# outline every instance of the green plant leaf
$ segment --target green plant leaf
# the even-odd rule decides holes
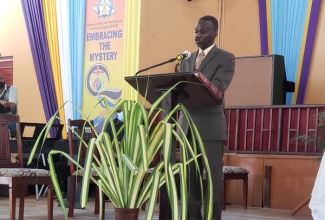
[[[105,195],[109,197],[114,206],[122,208],[134,208],[139,207],[148,200],[146,219],[153,219],[159,187],[166,184],[168,196],[172,211],[172,219],[186,219],[187,209],[187,189],[186,180],[188,176],[187,168],[190,163],[194,163],[197,174],[201,175],[197,160],[201,156],[207,171],[207,201],[205,205],[208,218],[212,217],[212,183],[210,171],[203,144],[199,133],[190,115],[184,106],[178,103],[169,113],[159,108],[161,102],[175,87],[184,82],[179,82],[167,91],[147,110],[144,105],[132,100],[119,100],[115,107],[111,109],[107,106],[105,98],[96,102],[95,109],[101,102],[107,109],[107,114],[103,120],[103,127],[101,131],[95,133],[96,137],[92,139],[87,143],[81,141],[80,145],[86,143],[87,149],[85,163],[80,165],[80,151],[76,161],[66,153],[54,150],[50,152],[49,157],[50,170],[54,188],[57,195],[62,195],[58,182],[52,157],[56,154],[61,154],[83,171],[82,185],[80,199],[83,208],[87,203],[89,186],[90,182],[94,182]],[[43,139],[39,138],[34,146],[33,155],[39,143],[44,145],[45,137],[49,132],[52,125],[56,119],[62,120],[55,114],[41,133],[44,133]],[[189,125],[190,135],[189,138],[177,122],[177,112],[183,113]],[[173,140],[177,141],[180,148],[180,161],[171,163],[170,158]],[[124,123],[118,130],[114,126],[113,116],[122,109],[124,116]],[[163,159],[154,167],[150,167],[155,156],[160,151]],[[179,196],[177,191],[175,175],[179,175],[181,188]],[[66,217],[66,213],[62,196],[57,197]],[[82,114],[86,121],[90,121],[93,110],[87,115]],[[112,136],[105,132],[107,126],[111,126]],[[200,190],[203,199],[203,188],[202,179],[200,179]],[[124,133],[123,139],[119,142],[118,135]],[[75,135],[80,140],[83,135]],[[100,202],[104,202],[101,195]]]

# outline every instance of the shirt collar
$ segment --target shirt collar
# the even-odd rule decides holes
[[[203,51],[205,55],[207,55],[211,49],[216,45],[214,44],[212,44],[212,45],[204,50]],[[199,49],[199,53],[198,53],[199,55],[202,51],[203,50]]]
[[[1,95],[7,90],[8,90],[6,83],[5,86],[3,90],[0,94]]]

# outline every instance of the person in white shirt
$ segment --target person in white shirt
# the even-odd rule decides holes
[[[325,190],[324,186],[325,180],[325,161],[324,156],[325,158],[325,154],[324,152],[322,159],[318,172],[314,185],[311,196],[311,201],[310,199],[309,207],[311,210],[313,219],[316,220],[325,220]]]

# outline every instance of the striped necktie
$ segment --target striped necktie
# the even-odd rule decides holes
[[[198,71],[203,59],[204,59],[205,55],[203,51],[202,50],[200,54],[199,54],[197,59],[196,60],[195,67],[194,71],[197,72]]]

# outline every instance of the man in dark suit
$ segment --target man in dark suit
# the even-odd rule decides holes
[[[215,45],[215,41],[218,31],[218,22],[216,18],[212,16],[204,16],[198,20],[195,29],[195,42],[199,50],[192,53],[191,58],[182,60],[180,70],[182,72],[194,72],[199,71],[208,79],[223,93],[226,91],[233,77],[235,65],[235,56],[231,53],[221,49]],[[201,135],[205,148],[207,157],[211,171],[213,186],[213,220],[221,220],[222,184],[223,148],[223,144],[227,139],[227,130],[226,119],[224,113],[224,99],[220,105],[205,107],[192,108],[188,109],[191,116]],[[200,192],[200,186],[197,180],[195,169],[189,172],[189,182],[188,219],[198,220],[202,219],[201,208],[202,202]],[[202,56],[201,52],[205,53]]]

